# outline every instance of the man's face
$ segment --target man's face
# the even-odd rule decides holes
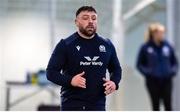
[[[79,31],[84,35],[89,37],[95,34],[96,33],[97,25],[97,14],[95,12],[91,11],[82,11],[76,18],[75,22],[77,27],[78,27]]]

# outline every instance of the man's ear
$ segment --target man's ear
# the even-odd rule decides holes
[[[79,24],[78,26],[78,21],[76,17],[75,22],[75,23],[78,28]]]

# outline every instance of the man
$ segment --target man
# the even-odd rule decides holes
[[[175,55],[174,50],[171,46],[164,38],[165,31],[165,27],[162,24],[158,23],[154,23],[150,25],[148,29],[147,42],[143,44],[140,50],[137,61],[137,67],[140,72],[145,76],[147,89],[149,93],[151,99],[152,105],[152,109],[156,111],[161,109],[160,108],[160,101],[162,100],[165,107],[165,110],[172,110],[171,100],[172,86],[172,80],[173,76],[177,74],[178,68],[178,64],[177,59]]]
[[[97,15],[96,11],[93,7],[89,6],[83,6],[77,10],[76,15],[75,23],[78,29],[79,30],[67,38],[60,41],[57,45],[50,59],[47,69],[47,78],[54,83],[62,86],[61,91],[61,110],[72,110],[76,111],[83,110],[105,110],[105,100],[106,102],[105,96],[113,92],[118,89],[118,85],[120,81],[121,77],[121,69],[116,53],[115,49],[112,43],[108,39],[104,39],[96,33],[97,25]],[[105,78],[106,74],[106,69],[108,69],[110,74],[110,80]]]

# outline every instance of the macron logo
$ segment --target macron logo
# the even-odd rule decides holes
[[[80,67],[81,65],[84,66],[91,66],[89,65],[98,66],[102,66],[103,64],[101,61],[97,62],[97,61],[99,58],[99,56],[94,56],[92,59],[88,56],[84,56],[84,58],[88,61],[85,62],[81,61],[80,63]]]

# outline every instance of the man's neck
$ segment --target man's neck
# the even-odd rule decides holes
[[[87,39],[91,39],[95,36],[94,35],[90,36],[86,36],[79,31],[78,30],[78,34],[83,38]]]

